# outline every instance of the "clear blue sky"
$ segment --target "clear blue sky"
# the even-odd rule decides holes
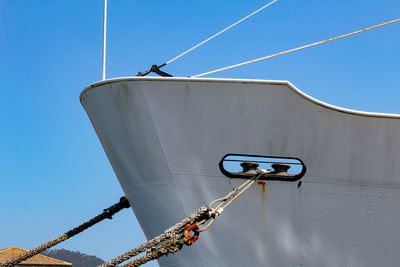
[[[70,229],[117,201],[123,194],[97,137],[78,99],[81,90],[101,76],[102,0],[81,1],[61,0],[0,0],[0,182],[0,248],[15,246],[29,249]],[[400,71],[400,23],[352,37],[233,70],[216,74],[211,77],[250,78],[288,80],[311,96],[334,105],[368,111],[400,113],[400,89],[398,79]],[[399,18],[400,0],[362,0],[308,1],[280,0],[259,14],[163,69],[175,76],[188,76],[270,54]],[[129,76],[145,70],[153,64],[161,64],[263,5],[266,1],[211,0],[195,1],[163,1],[109,0],[108,77]],[[140,244],[144,238],[132,211],[125,210],[111,221],[106,221],[59,246],[109,259]]]

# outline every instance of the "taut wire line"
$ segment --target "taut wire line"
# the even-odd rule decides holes
[[[292,49],[281,52],[264,57],[244,62],[226,67],[207,72],[200,74],[195,75],[193,76],[189,76],[192,78],[205,76],[211,74],[230,69],[246,65],[260,61],[268,59],[293,52],[321,44],[333,41],[342,38],[350,36],[367,31],[377,28],[385,26],[390,24],[395,23],[400,21],[400,19],[396,19],[388,22],[377,25],[367,28],[350,33],[339,36],[321,41],[307,45]]]
[[[210,37],[196,45],[191,48],[180,54],[174,58],[166,62],[165,64],[168,64],[174,61],[193,50],[207,42],[221,34],[231,28],[261,11],[267,7],[278,1],[279,0],[273,0],[273,1],[267,4],[250,14],[231,25],[226,28],[222,30]]]

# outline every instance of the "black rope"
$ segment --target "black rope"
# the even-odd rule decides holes
[[[112,219],[112,216],[119,212],[120,211],[125,208],[129,208],[130,206],[129,202],[125,196],[121,197],[120,201],[106,209],[103,210],[103,212],[90,220],[71,230],[65,233],[69,238],[85,230],[101,221],[105,219]]]
[[[11,267],[20,263],[60,243],[85,230],[101,221],[105,219],[112,219],[113,215],[125,208],[129,208],[130,206],[129,202],[126,197],[122,197],[119,202],[113,205],[108,208],[103,210],[103,212],[99,215],[71,230],[58,237],[43,244],[14,258],[7,260],[8,261],[0,265],[2,267]]]
[[[152,65],[152,66],[149,70],[142,73],[143,72],[138,72],[137,76],[145,76],[152,72],[153,72],[163,77],[173,77],[173,76],[159,69],[167,65],[167,63],[164,63],[159,66],[155,65]]]

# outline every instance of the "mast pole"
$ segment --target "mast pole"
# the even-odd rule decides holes
[[[103,23],[103,42],[102,61],[102,80],[105,80],[106,78],[106,35],[107,17],[107,0],[104,0],[104,4]]]

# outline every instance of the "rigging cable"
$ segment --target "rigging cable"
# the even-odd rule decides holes
[[[269,6],[278,1],[279,0],[273,0],[267,4],[243,18],[238,21],[227,27],[215,34],[196,45],[168,61],[158,66],[159,65],[152,65],[151,69],[142,73],[140,72],[136,75],[139,76],[145,76],[151,72],[155,72],[161,76],[168,77],[172,77],[169,74],[165,75],[158,73],[155,70],[161,71],[159,69],[176,60],[193,50],[209,41],[214,38],[233,27],[256,14],[264,9]]]
[[[342,38],[350,36],[367,31],[377,28],[385,26],[390,24],[395,23],[400,21],[400,19],[396,19],[388,22],[377,25],[367,28],[350,33],[339,36],[321,41],[307,45],[288,50],[267,56],[252,60],[233,65],[200,74],[195,75],[189,77],[192,78],[200,77],[204,76],[222,71],[246,65],[260,61],[268,59],[293,52],[321,44],[333,41]]]
[[[174,58],[166,62],[166,64],[168,64],[174,61],[193,50],[207,42],[221,34],[231,28],[261,11],[267,7],[279,0],[275,0],[267,4],[250,14],[236,22],[222,30],[212,36],[208,38],[196,45],[191,48],[180,54]]]

